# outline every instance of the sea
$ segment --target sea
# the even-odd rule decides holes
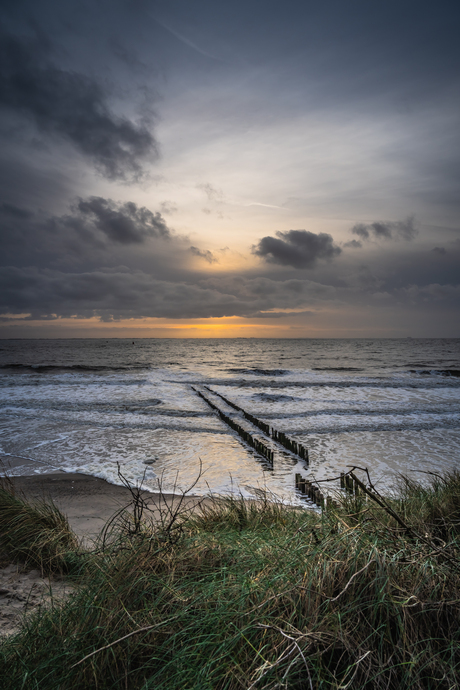
[[[375,486],[384,492],[392,490],[401,474],[423,482],[433,474],[460,468],[460,339],[122,339],[0,340],[0,454],[3,470],[14,476],[61,471],[83,473],[100,477],[114,484],[130,483],[153,492],[188,492],[192,494],[260,496],[262,491],[277,500],[296,505],[305,504],[305,499],[296,487],[296,475],[323,482],[323,486],[337,487],[339,475],[354,466],[367,470]],[[272,450],[270,462],[225,421],[219,410]],[[273,429],[308,449],[308,461],[273,440]],[[250,421],[251,415],[270,428],[268,435]]]

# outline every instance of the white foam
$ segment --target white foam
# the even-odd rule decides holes
[[[399,471],[430,467],[440,471],[460,465],[460,388],[438,376],[434,386],[429,378],[401,374],[379,381],[354,373],[348,374],[292,369],[280,376],[233,372],[228,369],[248,366],[244,354],[230,353],[233,360],[230,364],[225,347],[219,344],[220,371],[209,350],[197,347],[183,370],[177,365],[148,370],[38,374],[7,376],[9,385],[0,392],[3,405],[0,426],[1,452],[24,457],[39,464],[34,471],[41,472],[50,467],[91,474],[119,484],[118,465],[126,479],[134,484],[142,482],[151,491],[157,491],[159,480],[164,491],[188,489],[199,476],[194,493],[242,493],[249,496],[258,488],[266,489],[286,500],[299,502],[294,490],[294,474],[298,472],[324,478],[337,473],[351,464],[364,464],[379,481]],[[297,437],[310,451],[311,464],[309,471],[286,457],[276,460],[273,472],[268,471],[261,462],[191,389],[190,382],[209,383],[213,389],[278,429]],[[260,398],[261,393],[272,397],[272,402]],[[205,362],[204,351],[210,353],[210,362]],[[146,459],[155,457],[153,463],[146,466]],[[13,471],[23,472],[28,463]],[[281,360],[273,368],[284,368]]]

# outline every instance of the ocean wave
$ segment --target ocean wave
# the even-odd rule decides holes
[[[344,372],[351,371],[349,372],[358,371],[363,371],[363,369],[362,368],[354,367],[313,367],[312,370],[315,371],[328,371],[333,372],[344,371]]]
[[[271,394],[263,392],[261,393],[255,393],[252,397],[260,401],[265,402],[272,403],[294,401],[301,400],[301,398],[296,397],[288,395],[280,394]]]
[[[400,389],[428,390],[438,388],[441,384],[440,377],[433,376],[430,381],[427,377],[420,381],[415,378],[390,378],[376,377],[342,380],[331,379],[321,380],[315,379],[278,381],[272,380],[208,378],[198,379],[188,379],[187,384],[194,385],[225,386],[227,387],[245,389],[252,388],[268,388],[275,389],[298,388],[302,389],[327,388],[345,389],[350,388]],[[456,376],[445,376],[442,380],[442,387],[447,386],[457,388],[460,384]],[[169,383],[182,383],[182,381],[168,378]]]
[[[379,423],[373,422],[368,424],[364,423],[353,425],[340,425],[318,426],[311,425],[307,428],[293,428],[289,425],[289,433],[291,437],[296,438],[296,437],[303,438],[307,444],[309,435],[345,434],[360,432],[372,432],[415,431],[442,429],[456,430],[460,428],[459,421],[438,421],[424,422],[419,421],[407,422],[383,422]]]
[[[41,410],[47,409],[52,410],[76,412],[93,412],[101,413],[105,412],[129,413],[136,413],[138,414],[153,411],[156,415],[161,413],[157,408],[158,405],[162,404],[162,400],[156,398],[136,401],[101,402],[96,400],[86,402],[82,402],[71,400],[45,400],[38,396],[36,399],[24,398],[20,398],[5,400],[0,400],[0,408],[34,409]]]
[[[249,374],[260,376],[283,376],[291,373],[287,370],[281,369],[272,369],[250,368],[231,368],[226,370],[230,373]]]
[[[212,417],[213,413],[209,410],[186,410],[162,408],[157,407],[162,401],[149,400],[144,402],[103,403],[95,401],[85,403],[62,401],[56,401],[15,399],[0,401],[0,410],[18,413],[24,410],[34,410],[38,412],[49,411],[61,413],[68,412],[76,414],[84,413],[128,415],[142,415],[158,417],[195,418]]]
[[[0,370],[5,370],[20,371],[38,373],[81,372],[102,372],[104,373],[112,371],[138,371],[152,368],[150,365],[142,363],[135,363],[127,365],[91,365],[75,364],[71,365],[55,364],[36,364],[9,363],[0,365]]]
[[[51,424],[58,424],[62,427],[64,424],[68,434],[74,429],[85,428],[93,430],[97,429],[118,431],[122,430],[137,431],[181,431],[195,435],[200,433],[207,434],[225,435],[229,433],[224,427],[214,426],[200,426],[192,424],[180,423],[160,417],[157,420],[150,417],[145,423],[133,422],[121,419],[115,423],[112,419],[97,419],[93,418],[89,419],[74,417],[70,419],[66,416],[53,415],[47,420]],[[22,423],[26,420],[40,421],[35,411],[23,410],[18,411],[5,409],[3,413],[5,419],[20,419]],[[214,419],[214,415],[209,415],[210,422]],[[46,439],[45,443],[51,442]]]
[[[411,373],[419,375],[432,376],[440,376],[460,378],[460,369],[452,369],[446,368],[448,369],[443,369],[415,370],[411,369],[410,372]]]
[[[409,407],[406,409],[402,408],[380,407],[371,408],[364,402],[362,408],[355,409],[339,408],[325,408],[314,410],[305,410],[298,412],[289,411],[285,412],[259,412],[257,413],[261,418],[269,420],[299,418],[305,419],[317,417],[331,417],[336,416],[354,418],[362,416],[382,417],[386,416],[401,417],[415,415],[458,415],[458,405],[453,402],[451,406],[435,407],[413,408]]]

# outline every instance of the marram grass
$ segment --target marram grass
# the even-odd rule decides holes
[[[0,478],[0,549],[3,559],[7,558],[21,561],[26,565],[38,567],[44,572],[48,573],[59,572],[67,572],[78,550],[78,539],[72,531],[65,516],[52,502],[41,501],[31,504],[23,497],[15,492],[11,479],[5,476]]]
[[[87,560],[86,573],[76,594],[67,603],[28,619],[21,632],[0,646],[0,676],[4,690],[111,688],[182,690],[291,689],[375,690],[426,689],[452,690],[460,686],[460,474],[435,477],[429,487],[403,479],[399,494],[386,502],[408,528],[402,527],[387,510],[363,496],[348,497],[321,515],[263,501],[256,503],[230,499],[218,502],[202,514],[174,523],[179,529],[169,530],[167,520],[159,531],[146,524],[140,529],[122,532]]]

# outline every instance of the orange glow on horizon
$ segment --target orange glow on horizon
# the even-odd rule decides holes
[[[170,320],[153,318],[127,319],[116,321],[102,321],[95,317],[85,319],[75,318],[58,318],[50,320],[24,320],[21,315],[13,315],[3,321],[2,338],[24,337],[23,333],[28,333],[27,337],[63,338],[70,337],[119,337],[133,338],[137,337],[184,338],[222,337],[226,338],[241,337],[302,337],[308,333],[296,334],[297,328],[286,324],[251,323],[240,317],[228,317],[208,319],[200,319],[190,322],[171,322]]]
[[[311,319],[292,311],[276,310],[285,312],[285,318],[272,319],[269,311],[265,320],[263,316],[255,322],[243,317],[229,317],[174,321],[164,318],[135,318],[116,321],[102,321],[97,317],[85,318],[72,317],[37,320],[30,320],[23,314],[4,314],[0,322],[0,339],[25,338],[48,338],[52,339],[67,338],[206,338],[295,338],[398,337],[406,335],[396,330],[392,331],[377,323],[370,328],[365,322],[355,318],[354,322],[350,320],[350,314],[328,311],[316,312]]]

